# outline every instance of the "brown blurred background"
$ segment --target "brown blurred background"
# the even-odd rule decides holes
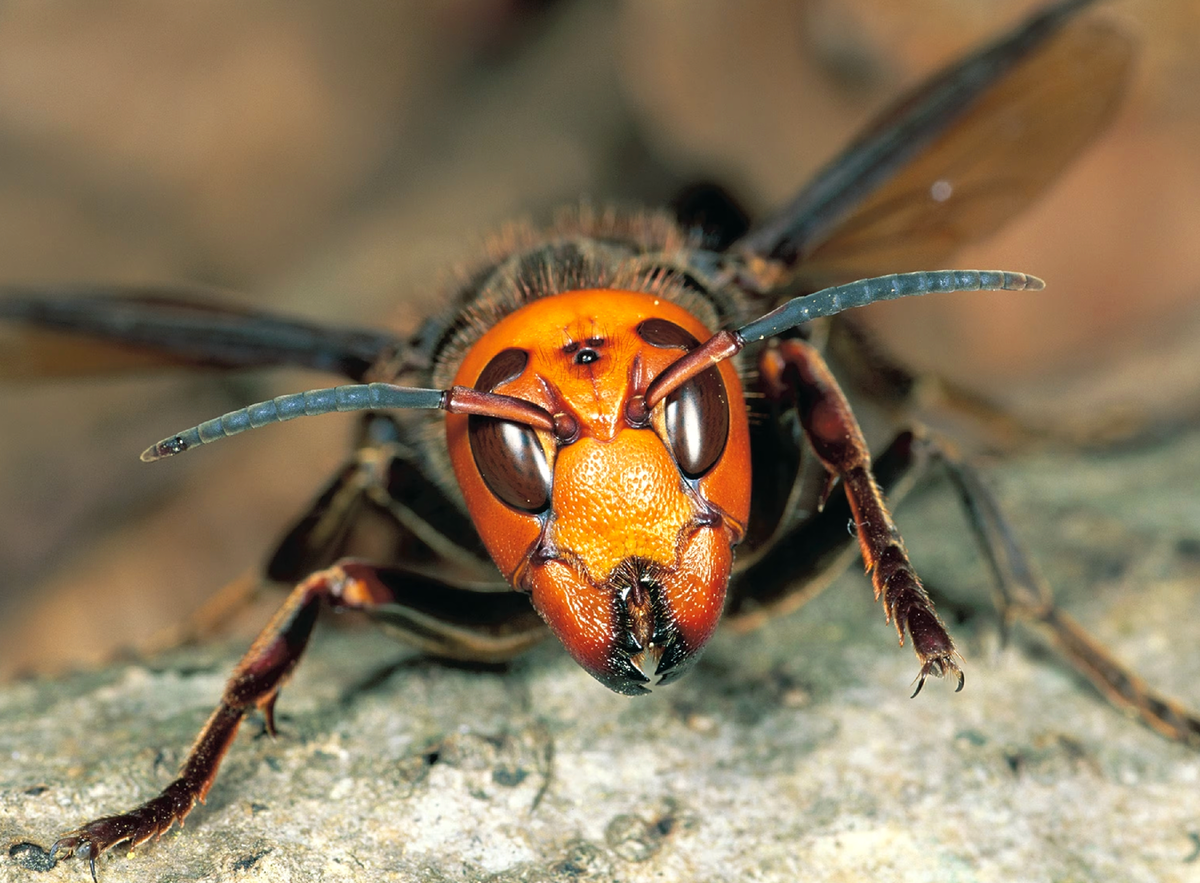
[[[580,200],[660,203],[697,176],[723,180],[757,215],[785,200],[892,95],[1036,6],[1025,0],[749,0],[639,0],[622,4],[537,0],[439,0],[419,3],[213,2],[185,5],[128,0],[78,2],[0,6],[0,282],[198,282],[236,291],[247,301],[330,321],[410,327],[437,304],[443,272],[507,217],[546,218],[555,205]],[[1113,0],[1092,13],[1116,20],[1140,44],[1136,80],[1115,126],[1043,200],[1000,235],[961,254],[956,265],[1018,269],[1043,275],[1052,286],[1044,293],[958,296],[882,305],[870,321],[895,354],[994,396],[1030,418],[1088,424],[1157,422],[1200,413],[1200,9],[1192,0]],[[0,670],[101,658],[114,647],[140,644],[262,559],[273,539],[340,461],[349,425],[337,416],[256,434],[179,461],[143,467],[136,452],[169,432],[250,400],[327,382],[327,377],[281,372],[238,378],[184,376],[0,387]]]

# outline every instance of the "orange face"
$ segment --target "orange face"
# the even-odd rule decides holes
[[[486,417],[446,415],[450,457],[470,513],[494,561],[516,589],[529,592],[536,609],[580,664],[609,687],[624,693],[641,693],[655,676],[661,684],[680,676],[693,661],[719,621],[732,562],[732,548],[743,536],[749,508],[750,468],[748,427],[740,381],[732,365],[724,361],[687,382],[656,406],[645,423],[634,422],[627,407],[665,367],[712,335],[694,316],[674,303],[647,293],[589,289],[538,299],[499,321],[468,352],[453,383],[523,399],[574,422],[579,431],[567,442],[525,425]]]

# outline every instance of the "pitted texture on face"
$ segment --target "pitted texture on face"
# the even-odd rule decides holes
[[[749,504],[744,482],[748,469],[743,403],[734,366],[721,364],[722,388],[734,391],[718,403],[737,418],[732,446],[738,450],[738,463],[731,462],[717,475],[706,475],[687,487],[661,429],[635,428],[626,421],[627,404],[683,352],[647,342],[636,330],[649,319],[661,320],[693,340],[708,338],[708,330],[679,306],[652,295],[625,291],[574,291],[536,301],[497,323],[465,357],[454,383],[474,387],[498,359],[508,366],[507,352],[526,354],[522,371],[496,379],[494,391],[536,404],[551,414],[564,414],[579,427],[578,439],[560,445],[547,435],[539,438],[552,475],[548,521],[517,511],[531,507],[501,502],[485,485],[466,439],[467,418],[457,414],[446,417],[447,440],[454,470],[475,523],[488,526],[481,534],[498,566],[508,579],[514,579],[539,540],[586,563],[589,578],[602,580],[620,560],[633,555],[668,566],[676,560],[681,528],[690,520],[718,509],[730,520],[734,538],[740,537]],[[491,468],[493,483],[505,471]],[[727,421],[720,426],[722,439],[728,434]]]
[[[661,441],[649,430],[621,432],[611,443],[586,438],[559,451],[554,496],[556,517],[551,527],[551,540],[555,546],[572,550],[582,561],[593,579],[604,580],[625,557],[636,556],[667,566],[675,562],[680,529],[695,515],[695,504],[681,491],[679,473]]]

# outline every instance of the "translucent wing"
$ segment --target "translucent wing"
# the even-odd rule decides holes
[[[958,247],[988,235],[1035,199],[1109,122],[1123,94],[1133,50],[1124,36],[1103,22],[1071,19],[1090,0],[1070,0],[1049,8],[1005,37],[949,69],[898,102],[813,180],[785,210],[747,235],[734,248],[793,266],[798,285],[810,289],[866,276],[943,266]]]
[[[191,292],[97,288],[76,289],[0,287],[0,378],[74,377],[183,366],[229,369],[289,365],[335,373],[359,380],[378,359],[401,350],[403,342],[389,334],[371,330],[318,325],[232,305],[214,303]]]

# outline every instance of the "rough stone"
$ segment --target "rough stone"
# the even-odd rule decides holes
[[[861,573],[850,572],[806,608],[747,636],[720,633],[693,674],[643,700],[611,695],[549,643],[504,671],[462,671],[415,658],[373,629],[327,620],[279,704],[280,738],[259,738],[255,721],[243,729],[206,804],[193,812],[184,831],[128,854],[117,850],[99,863],[101,881],[191,881],[427,880],[432,881],[694,881],[1029,880],[1185,881],[1200,876],[1200,754],[1164,740],[1109,706],[1082,679],[1020,631],[1002,648],[987,596],[987,579],[947,488],[933,481],[902,506],[897,517],[919,568],[941,597],[967,657],[967,686],[960,695],[938,682],[910,701],[914,659],[884,623]],[[1118,451],[1032,455],[999,466],[990,475],[1065,606],[1121,657],[1168,693],[1198,705],[1200,496],[1195,493],[1200,431]],[[60,679],[23,681],[0,690],[0,881],[85,880],[86,866],[68,860],[49,870],[41,849],[68,827],[143,799],[169,780],[241,648],[210,646]]]

